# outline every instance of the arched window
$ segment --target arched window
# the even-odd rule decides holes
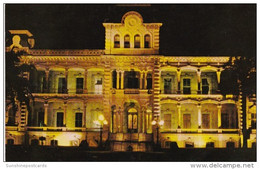
[[[128,132],[133,133],[137,132],[138,126],[138,121],[137,110],[134,108],[130,108],[128,111]]]
[[[124,40],[124,48],[130,48],[130,36],[129,35],[125,35]]]
[[[140,35],[135,35],[134,38],[134,48],[140,48]]]
[[[120,48],[120,36],[119,35],[115,35],[114,38],[114,48]]]
[[[144,36],[144,47],[146,48],[150,48],[150,34],[149,36],[148,34]]]

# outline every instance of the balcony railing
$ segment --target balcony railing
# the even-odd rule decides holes
[[[43,90],[34,90],[33,93],[38,94],[103,94],[103,91],[88,91],[85,89],[68,89],[60,90],[60,91],[56,89],[50,89],[46,90],[47,89]]]
[[[209,90],[206,94],[206,92],[202,90],[203,91],[199,90],[188,90],[190,91],[186,90],[180,90],[178,91],[174,90],[176,91],[171,90],[167,91],[160,90],[160,93],[163,94],[179,94],[190,95],[195,94],[206,95],[215,94],[219,94],[219,91],[217,90]]]
[[[153,89],[117,89],[113,88],[112,90],[111,88],[111,93],[114,94],[120,93],[123,92],[125,94],[151,94],[153,93]]]
[[[213,133],[211,134],[216,133],[239,133],[239,129],[161,129],[161,132],[164,133]]]
[[[93,128],[77,127],[48,127],[50,126],[42,127],[32,126],[28,126],[26,127],[27,131],[64,131],[79,132],[85,132],[87,131],[92,132],[96,132],[100,131],[100,128]],[[9,132],[10,130],[14,130],[10,128],[11,129],[8,128]]]
[[[139,90],[141,89],[125,89],[124,92],[124,94],[139,94],[141,92]]]

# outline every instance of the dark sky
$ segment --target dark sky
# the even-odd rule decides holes
[[[145,23],[154,22],[163,22],[160,33],[160,53],[167,55],[243,55],[251,57],[255,57],[256,51],[256,5],[190,5],[192,4],[180,5],[169,4],[159,5],[155,4],[142,6],[126,6],[110,4],[111,5],[60,5],[21,5],[7,4],[5,7],[5,22],[6,30],[13,29],[27,29],[34,35],[36,42],[35,48],[48,49],[104,49],[105,44],[103,22],[113,22],[120,23],[123,15],[127,12],[133,10],[139,12],[143,17]]]

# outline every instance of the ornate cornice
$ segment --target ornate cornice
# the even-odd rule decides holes
[[[104,50],[91,50],[87,49],[75,50],[58,50],[40,49],[32,49],[28,51],[28,55],[39,56],[47,56],[45,57],[52,56],[61,56],[65,57],[78,56],[86,56],[84,55],[91,56],[98,56],[104,54]]]

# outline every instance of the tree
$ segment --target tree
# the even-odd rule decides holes
[[[242,109],[243,121],[242,125],[243,129],[242,128],[243,138],[243,148],[247,148],[247,139],[249,138],[250,134],[250,129],[247,129],[247,118],[246,120],[247,112],[246,113],[247,108],[246,101],[247,97],[251,97],[256,94],[256,66],[255,57],[236,56],[238,57],[230,57],[229,61],[225,66],[225,71],[223,71],[222,81],[220,85],[220,90],[223,95],[229,94],[233,94],[239,96],[240,94],[242,101]]]
[[[33,99],[31,92],[31,87],[28,79],[24,78],[23,75],[24,72],[30,72],[36,68],[32,65],[26,64],[20,62],[21,56],[25,55],[24,51],[17,50],[17,48],[13,48],[11,51],[7,51],[5,57],[5,91],[6,107],[10,105],[12,106],[12,111],[10,111],[9,115],[9,119],[7,125],[15,125],[15,119],[16,113],[18,109],[19,104],[24,103],[28,106],[27,107],[28,111],[30,111],[30,100]]]

